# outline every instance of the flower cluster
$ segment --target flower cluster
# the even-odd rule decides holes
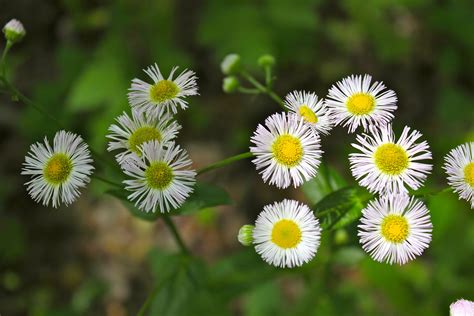
[[[432,170],[432,165],[428,163],[432,156],[427,142],[423,140],[420,132],[405,126],[400,136],[396,137],[391,124],[396,108],[397,98],[395,92],[386,88],[382,82],[373,82],[370,75],[347,77],[333,85],[329,90],[326,100],[319,99],[314,92],[296,91],[287,94],[284,103],[288,113],[277,113],[268,117],[263,125],[259,125],[251,139],[253,146],[249,149],[255,155],[254,163],[264,182],[279,188],[297,187],[316,176],[322,153],[319,139],[328,134],[333,127],[340,125],[347,128],[351,134],[361,127],[364,131],[355,137],[356,141],[352,146],[359,151],[349,154],[350,169],[355,179],[372,193],[380,195],[363,208],[358,233],[362,247],[376,261],[403,264],[420,255],[430,245],[432,228],[428,209],[423,202],[409,195],[409,190],[418,190]],[[253,227],[246,224],[246,230],[239,233],[239,240],[246,240],[245,245],[254,244],[257,251],[266,262],[281,267],[292,267],[301,265],[313,257],[319,245],[320,228],[316,218],[309,218],[307,206],[286,200],[281,203],[266,206]],[[449,184],[474,207],[474,142],[457,147],[447,156],[445,168],[449,175]],[[307,218],[303,222],[296,218]]]
[[[154,82],[150,83],[134,78],[128,96],[131,107],[131,115],[125,112],[116,119],[116,124],[111,125],[107,136],[109,140],[108,151],[116,152],[116,159],[122,170],[128,179],[124,181],[125,189],[131,192],[128,198],[141,210],[147,212],[167,212],[180,207],[192,192],[195,181],[196,172],[190,168],[191,162],[186,151],[176,144],[175,140],[181,127],[173,118],[178,108],[185,109],[187,105],[186,97],[197,94],[196,76],[193,71],[185,70],[173,79],[176,66],[166,80],[156,64],[144,70]],[[33,144],[26,159],[22,174],[31,176],[31,180],[26,183],[28,192],[37,201],[57,207],[62,203],[67,205],[75,201],[79,195],[79,189],[87,184],[94,168],[88,147],[79,136],[70,132],[61,131],[55,134],[53,146],[50,146],[47,139],[42,143]]]

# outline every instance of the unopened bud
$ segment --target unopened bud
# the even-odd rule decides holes
[[[3,33],[5,34],[5,38],[12,43],[14,43],[18,42],[22,40],[26,33],[22,23],[16,19],[12,19],[5,25],[3,29]]]
[[[223,79],[223,85],[222,87],[224,92],[228,93],[232,93],[236,91],[239,88],[240,84],[238,80],[235,76],[228,76]]]
[[[273,67],[275,63],[275,59],[272,55],[266,54],[259,57],[258,62],[259,66],[263,67],[264,68],[269,67]]]
[[[249,246],[252,245],[253,241],[253,231],[255,227],[252,225],[243,225],[239,230],[238,236],[238,240],[241,244],[245,246]]]
[[[236,54],[228,54],[223,60],[221,64],[221,69],[224,75],[230,75],[235,74],[239,72],[241,67],[241,60],[240,55]]]

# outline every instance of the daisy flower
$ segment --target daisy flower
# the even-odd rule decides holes
[[[132,117],[124,113],[116,119],[118,124],[111,125],[109,129],[110,134],[106,136],[110,139],[108,146],[108,151],[121,150],[116,156],[116,160],[121,165],[126,158],[132,152],[139,156],[141,156],[140,147],[143,143],[154,140],[163,143],[168,142],[176,137],[181,126],[176,122],[168,112],[162,111],[157,112],[151,111],[147,113],[132,109]]]
[[[192,163],[188,157],[187,152],[173,142],[165,144],[154,141],[150,141],[140,146],[141,157],[133,153],[124,161],[123,168],[126,175],[133,179],[123,181],[126,185],[126,189],[133,192],[127,197],[141,210],[147,212],[154,212],[157,210],[162,213],[169,212],[170,210],[179,208],[193,191],[193,186],[195,182],[196,171],[187,169]]]
[[[398,141],[395,141],[394,133],[390,124],[379,128],[370,127],[371,134],[358,135],[356,139],[358,143],[351,145],[362,152],[358,153],[351,153],[349,159],[353,176],[358,180],[360,185],[368,188],[369,192],[376,193],[391,192],[396,193],[403,192],[407,192],[407,186],[413,189],[418,189],[431,171],[432,165],[421,162],[423,160],[431,159],[431,153],[428,145],[426,141],[418,143],[416,141],[423,135],[416,130],[410,131],[410,127],[405,127]]]
[[[249,149],[256,157],[253,161],[262,176],[265,183],[274,184],[279,188],[287,188],[292,182],[295,188],[315,176],[319,165],[322,152],[320,149],[320,138],[305,121],[294,114],[278,113],[267,118],[265,122],[265,126],[259,125],[250,141],[256,146]]]
[[[450,151],[450,152],[445,158],[445,163],[444,168],[448,175],[448,184],[453,188],[456,193],[458,193],[460,198],[467,200],[471,204],[471,208],[474,208],[474,142],[470,142],[459,146]]]
[[[144,111],[155,111],[164,109],[168,110],[171,109],[173,113],[177,113],[177,108],[186,109],[187,105],[186,97],[199,94],[196,82],[197,77],[193,71],[185,70],[173,79],[173,77],[178,67],[174,67],[166,80],[161,73],[156,63],[143,71],[152,79],[153,83],[151,84],[136,78],[132,80],[132,84],[128,96],[129,102],[132,107]]]
[[[54,208],[58,207],[62,203],[68,205],[75,201],[80,194],[79,188],[84,187],[90,180],[90,176],[94,167],[91,165],[92,161],[88,147],[79,135],[64,131],[60,131],[55,134],[52,147],[50,145],[47,138],[44,139],[44,143],[39,142],[31,145],[30,150],[25,158],[21,174],[31,176],[31,180],[25,183],[28,192],[35,201],[47,206],[51,203]]]
[[[358,127],[362,125],[365,131],[371,125],[384,125],[390,122],[394,116],[392,112],[397,109],[396,103],[397,99],[395,92],[391,90],[386,90],[385,85],[381,82],[374,82],[371,86],[371,75],[357,76],[352,75],[338,82],[330,88],[326,101],[327,105],[331,111],[331,115],[336,125],[348,126],[350,133],[354,132]]]
[[[330,117],[330,112],[324,103],[323,99],[318,100],[317,94],[309,92],[293,91],[286,96],[285,101],[285,106],[292,112],[299,116],[317,132],[322,134],[327,135],[332,128]]]
[[[366,208],[362,210],[362,217],[360,221],[358,235],[363,248],[375,261],[382,262],[404,264],[418,256],[428,247],[431,240],[432,226],[428,209],[422,202],[405,194],[389,194],[370,202]]]
[[[282,202],[276,202],[273,204],[265,206],[263,211],[258,215],[253,232],[253,241],[257,253],[261,255],[262,259],[268,263],[277,267],[288,268],[299,266],[310,261],[315,255],[319,246],[320,242],[321,229],[318,220],[308,206],[298,203],[297,201],[284,199]]]

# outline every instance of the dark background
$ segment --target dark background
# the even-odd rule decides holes
[[[447,186],[441,165],[445,154],[455,146],[474,139],[474,2],[469,0],[448,1],[404,0],[332,1],[328,0],[154,1],[54,1],[0,0],[0,25],[15,17],[22,21],[28,33],[24,40],[13,48],[8,59],[8,76],[17,87],[53,113],[71,130],[81,134],[95,151],[105,152],[107,129],[117,115],[128,108],[126,94],[132,77],[146,78],[141,70],[156,61],[166,75],[174,64],[198,72],[200,96],[189,99],[191,106],[176,117],[183,128],[177,141],[187,148],[196,167],[248,150],[249,138],[259,122],[280,109],[266,96],[228,95],[221,91],[220,61],[227,53],[239,53],[248,69],[262,79],[256,61],[260,54],[271,53],[277,58],[275,91],[281,96],[296,88],[314,91],[323,98],[332,84],[347,75],[369,73],[395,91],[399,99],[394,126],[399,133],[405,124],[421,131],[433,150],[434,172],[428,179],[426,190],[438,190]],[[428,199],[434,228],[432,245],[422,257],[402,267],[375,263],[359,248],[355,223],[343,231],[324,233],[321,247],[315,259],[300,269],[282,271],[266,266],[255,253],[240,246],[235,238],[241,224],[253,222],[264,205],[286,197],[312,202],[298,190],[281,190],[265,185],[248,160],[208,174],[204,180],[224,186],[234,200],[231,206],[208,208],[192,216],[175,218],[181,232],[196,258],[184,263],[163,223],[149,223],[131,216],[120,202],[106,194],[107,186],[95,180],[72,207],[55,210],[35,204],[27,195],[19,170],[31,143],[53,136],[58,128],[33,109],[1,95],[0,99],[0,314],[4,315],[134,315],[158,283],[165,288],[152,304],[151,314],[163,315],[447,315],[450,302],[462,297],[473,300],[474,216],[467,203],[450,192]],[[338,127],[323,140],[324,162],[331,165],[349,184],[353,184],[347,160],[355,136]],[[183,274],[171,268],[185,265]]]

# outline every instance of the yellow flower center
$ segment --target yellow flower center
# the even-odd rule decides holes
[[[62,153],[55,153],[47,162],[43,170],[43,174],[46,181],[54,185],[58,185],[64,183],[68,178],[73,168],[73,165],[71,160],[66,154]]]
[[[279,163],[284,165],[288,167],[292,167],[296,165],[301,161],[303,154],[303,149],[301,143],[299,139],[293,136],[285,134],[278,136],[272,145],[272,152],[275,158]]]
[[[173,99],[179,92],[180,91],[178,86],[172,81],[168,80],[161,80],[154,84],[150,89],[150,97],[153,102],[157,103],[161,103],[168,100]]]
[[[464,178],[467,184],[474,188],[474,162],[470,162],[469,165],[468,163],[464,169]]]
[[[368,114],[374,109],[375,105],[375,98],[372,96],[368,94],[364,93],[358,93],[353,95],[347,100],[346,105],[349,112],[355,115],[363,115]]]
[[[145,178],[147,183],[150,188],[155,189],[163,190],[170,185],[174,177],[172,168],[168,166],[165,162],[153,162],[145,171]]]
[[[274,224],[272,231],[272,242],[278,246],[284,249],[293,248],[297,246],[301,241],[302,233],[298,225],[294,221],[286,219],[282,219]]]
[[[146,142],[155,140],[157,141],[161,141],[162,137],[159,131],[154,127],[149,126],[145,126],[139,128],[132,133],[128,140],[130,150],[140,156],[141,154],[139,146]]]
[[[304,119],[306,121],[310,123],[316,123],[318,122],[318,118],[314,112],[307,106],[306,105],[302,105],[299,109],[299,113]]]
[[[376,150],[374,154],[375,164],[377,168],[385,174],[392,175],[398,175],[402,173],[408,167],[409,163],[409,158],[406,151],[400,146],[396,144],[391,143],[387,143],[379,146]]]
[[[383,220],[381,227],[381,232],[383,237],[387,240],[394,243],[401,243],[407,239],[409,232],[409,225],[407,221],[404,216],[398,215],[387,215]]]

